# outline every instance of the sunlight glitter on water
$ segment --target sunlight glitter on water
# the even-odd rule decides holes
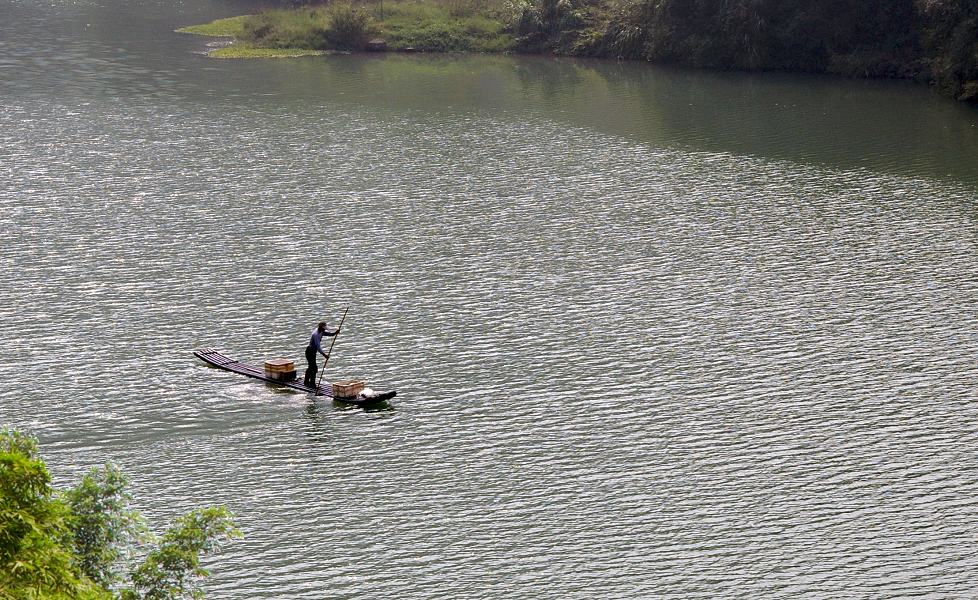
[[[542,98],[522,89],[506,101],[530,107],[522,117],[463,106],[404,109],[308,100],[307,90],[284,86],[280,103],[262,95],[283,82],[256,79],[253,97],[125,94],[75,110],[73,101],[8,96],[0,117],[0,221],[6,279],[0,286],[1,420],[36,431],[59,483],[109,458],[131,475],[141,508],[156,522],[203,503],[225,503],[237,513],[247,536],[212,562],[211,597],[321,598],[325,594],[377,597],[730,597],[968,595],[974,570],[978,362],[975,189],[966,182],[659,144],[538,114]],[[399,392],[389,412],[349,410],[204,367],[189,352],[212,345],[251,363],[276,354],[298,358],[310,328],[321,318],[337,319],[346,305],[353,307],[329,369],[337,378],[356,375]],[[261,68],[244,65],[216,78]]]

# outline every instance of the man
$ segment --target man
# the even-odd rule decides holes
[[[330,337],[337,335],[340,329],[328,330],[326,322],[320,322],[310,338],[310,342],[305,351],[305,355],[308,365],[305,374],[304,384],[309,387],[316,388],[316,376],[318,369],[317,363],[318,359],[317,353],[326,356],[321,344],[323,336]]]

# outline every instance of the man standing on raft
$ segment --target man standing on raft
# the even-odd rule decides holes
[[[317,363],[318,359],[317,353],[326,356],[321,346],[322,336],[330,337],[336,336],[339,331],[338,328],[331,331],[327,330],[327,322],[320,322],[310,338],[310,342],[305,351],[305,355],[308,365],[305,374],[304,385],[315,389],[317,385],[316,380],[316,376],[318,369]]]

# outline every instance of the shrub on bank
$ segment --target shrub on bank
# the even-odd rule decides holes
[[[240,39],[246,43],[261,48],[299,48],[322,49],[327,46],[327,32],[329,25],[329,18],[322,9],[301,8],[294,10],[281,9],[265,11],[254,16],[244,23],[243,32]]]
[[[453,16],[451,7],[413,2],[402,2],[385,9],[385,19],[379,26],[380,34],[392,49],[413,48],[420,51],[439,52],[505,52],[513,47],[513,38],[504,31],[504,24],[498,19],[464,10],[456,6],[455,13],[465,13],[465,16]]]
[[[370,17],[364,9],[347,4],[334,4],[327,9],[328,25],[326,32],[326,38],[332,48],[344,50],[360,50],[364,48],[375,28]]]
[[[271,49],[352,50],[360,50],[364,48],[369,38],[375,31],[373,21],[365,9],[342,3],[317,8],[279,9],[265,11],[246,20],[240,38],[245,44],[258,48]]]

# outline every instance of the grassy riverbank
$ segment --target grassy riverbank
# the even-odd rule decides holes
[[[506,23],[493,11],[443,3],[416,2],[411,0],[373,5],[334,4],[290,9],[271,9],[258,14],[222,19],[206,24],[181,28],[178,32],[209,36],[235,38],[231,45],[210,52],[211,56],[222,58],[245,58],[275,56],[295,56],[340,51],[362,51],[371,39],[383,39],[387,50],[429,52],[476,52],[499,53],[514,50],[516,40],[507,30]]]
[[[190,26],[175,30],[178,32],[213,37],[222,37],[233,38],[227,46],[216,48],[208,52],[209,56],[216,58],[294,58],[294,57],[325,54],[324,51],[311,48],[293,47],[262,47],[241,41],[245,34],[245,25],[255,19],[256,15],[244,15],[216,20],[210,23]]]
[[[194,25],[186,27],[176,30],[176,32],[216,37],[237,37],[243,34],[245,22],[253,18],[253,15],[243,15],[234,17],[219,19],[206,24]]]
[[[934,84],[945,94],[963,100],[978,101],[978,4],[972,0],[841,0],[819,3],[802,0],[402,0],[353,4],[333,2],[321,5],[269,10],[256,15],[236,17],[178,30],[188,33],[234,37],[234,43],[211,54],[220,57],[289,56],[366,48],[371,39],[382,39],[388,50],[545,53],[640,60],[716,69],[795,71],[859,77],[906,78]]]

